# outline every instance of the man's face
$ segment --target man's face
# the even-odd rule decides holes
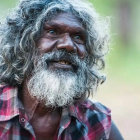
[[[71,14],[65,13],[60,13],[49,21],[46,21],[44,27],[43,33],[39,41],[38,42],[38,47],[40,51],[41,54],[44,54],[50,52],[59,51],[64,50],[69,53],[73,53],[77,55],[79,58],[84,59],[86,53],[85,46],[86,35],[85,30],[82,25],[77,19],[76,17]],[[53,70],[57,69],[70,70],[74,69],[70,61],[63,58],[60,60],[55,60],[49,63],[47,64],[49,64],[48,68]]]
[[[31,78],[28,83],[28,88],[32,96],[35,96],[37,99],[45,101],[45,105],[56,106],[63,106],[72,103],[74,100],[74,98],[80,98],[84,94],[86,90],[87,68],[85,59],[86,55],[86,50],[85,46],[86,42],[86,33],[84,28],[78,19],[74,15],[66,13],[61,13],[54,17],[50,20],[45,22],[42,34],[40,38],[37,43],[41,58],[37,63],[35,67],[34,74]]]

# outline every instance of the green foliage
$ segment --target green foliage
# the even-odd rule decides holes
[[[3,17],[8,13],[6,12],[10,12],[8,11],[15,6],[18,1],[19,0],[0,0],[0,17]]]
[[[113,15],[111,14],[112,12],[113,10],[114,12],[116,0],[89,0],[100,14],[105,16],[108,15]]]

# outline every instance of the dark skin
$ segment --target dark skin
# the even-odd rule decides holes
[[[61,13],[56,16],[50,20],[45,23],[43,32],[41,37],[37,43],[38,49],[39,47],[40,54],[42,54],[58,50],[65,50],[68,52],[74,53],[79,56],[79,58],[83,59],[85,58],[87,53],[86,50],[85,46],[86,40],[86,32],[83,26],[77,18],[71,14],[65,13]],[[30,122],[34,130],[37,140],[46,140],[46,138],[49,140],[53,140],[56,135],[57,135],[58,131],[59,124],[61,117],[61,110],[58,108],[54,110],[44,105],[43,102],[39,102],[38,100],[31,98],[26,86],[26,81],[23,86],[23,94],[22,101],[28,116],[29,116]],[[53,62],[49,65],[49,69],[53,70],[58,69],[72,70],[72,66],[69,63],[65,62]],[[123,139],[117,128],[117,126],[116,128],[113,122],[112,125],[111,134],[109,140],[121,140]]]

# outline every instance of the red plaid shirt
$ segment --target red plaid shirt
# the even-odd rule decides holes
[[[101,104],[99,103],[92,103],[91,101],[87,100],[85,102],[81,103],[77,103],[69,107],[63,109],[62,111],[62,115],[58,134],[57,138],[54,139],[56,140],[105,140],[109,138],[109,136],[111,125],[111,121],[110,110]],[[35,134],[32,127],[29,122],[28,119],[27,115],[24,110],[23,106],[17,95],[18,94],[17,89],[12,87],[6,86],[0,86],[0,140],[36,140]],[[48,140],[48,138],[45,139]]]

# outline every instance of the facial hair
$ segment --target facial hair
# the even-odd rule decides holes
[[[74,102],[76,98],[80,98],[86,95],[88,87],[88,80],[86,79],[90,79],[87,77],[88,69],[86,63],[86,62],[78,58],[76,55],[67,53],[63,51],[58,51],[56,52],[48,53],[41,57],[36,63],[33,75],[28,82],[27,86],[30,94],[31,94],[31,96],[36,98],[39,100],[43,101],[48,108],[48,106],[55,107],[60,107],[68,105]],[[73,66],[73,71],[67,70],[69,71],[65,71],[62,69],[54,70],[50,70],[49,67],[49,62],[56,60],[60,60],[63,59],[70,61]]]

